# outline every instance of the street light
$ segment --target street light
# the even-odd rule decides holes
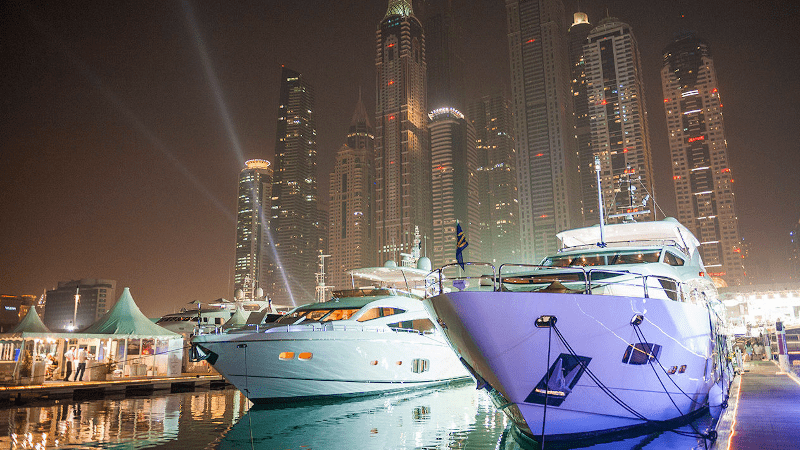
[[[75,298],[74,307],[74,311],[72,325],[67,328],[71,331],[72,331],[77,328],[77,310],[78,304],[80,300],[79,286],[76,286],[76,292],[74,298]]]

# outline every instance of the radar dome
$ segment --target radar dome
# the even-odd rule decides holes
[[[396,268],[397,266],[396,262],[392,260],[388,260],[384,263],[384,267],[389,268]]]
[[[255,292],[255,296],[258,298],[260,298],[264,296],[264,293],[262,288],[257,288]]]
[[[417,268],[423,270],[429,271],[432,270],[432,265],[431,260],[427,257],[420,257],[417,263]]]
[[[243,295],[243,291],[240,289],[236,289],[234,297],[237,299],[242,299],[244,294]]]

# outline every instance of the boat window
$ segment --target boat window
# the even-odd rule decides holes
[[[331,311],[331,309],[322,309],[320,310],[308,310],[296,311],[292,313],[284,315],[276,321],[276,323],[283,324],[294,324],[298,322],[301,318],[307,320],[316,321]]]
[[[665,252],[664,258],[664,262],[672,266],[682,266],[685,264],[684,263],[683,259],[679,258],[671,253],[669,252]]]
[[[406,311],[400,308],[382,307],[377,307],[370,309],[357,319],[357,321],[362,322],[382,317],[384,317],[402,313]]]
[[[660,252],[656,251],[657,252],[621,252],[615,255],[613,264],[628,264],[651,263],[658,262],[659,260]]]
[[[390,328],[402,330],[414,330],[423,333],[430,332],[434,330],[434,325],[430,320],[426,318],[427,319],[417,319],[408,321],[404,321],[393,323],[388,325]]]
[[[358,308],[354,309],[335,309],[320,319],[318,319],[322,322],[332,321],[345,320],[349,319],[353,314],[359,310]]]
[[[565,267],[569,266],[573,256],[556,256],[547,258],[546,258],[542,265],[544,266],[559,267]]]

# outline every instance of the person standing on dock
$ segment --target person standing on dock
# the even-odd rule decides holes
[[[74,347],[70,347],[70,348],[65,355],[66,362],[65,375],[64,381],[69,381],[69,378],[72,373],[72,366],[75,356]]]
[[[85,347],[81,347],[78,352],[77,355],[78,364],[73,381],[82,381],[86,366],[86,362],[88,358],[88,355]]]

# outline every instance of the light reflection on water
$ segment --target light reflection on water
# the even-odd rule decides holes
[[[318,449],[478,449],[523,450],[536,447],[518,438],[504,415],[496,411],[487,396],[470,383],[346,401],[297,405],[292,407],[252,408],[239,392],[232,389],[171,394],[150,398],[107,399],[46,406],[31,406],[0,409],[0,419],[7,427],[0,426],[0,448],[139,449],[149,448],[168,449]],[[681,449],[704,448],[696,439],[665,432],[618,441],[579,447],[597,449]],[[708,421],[708,417],[699,419],[697,426],[704,429]]]

